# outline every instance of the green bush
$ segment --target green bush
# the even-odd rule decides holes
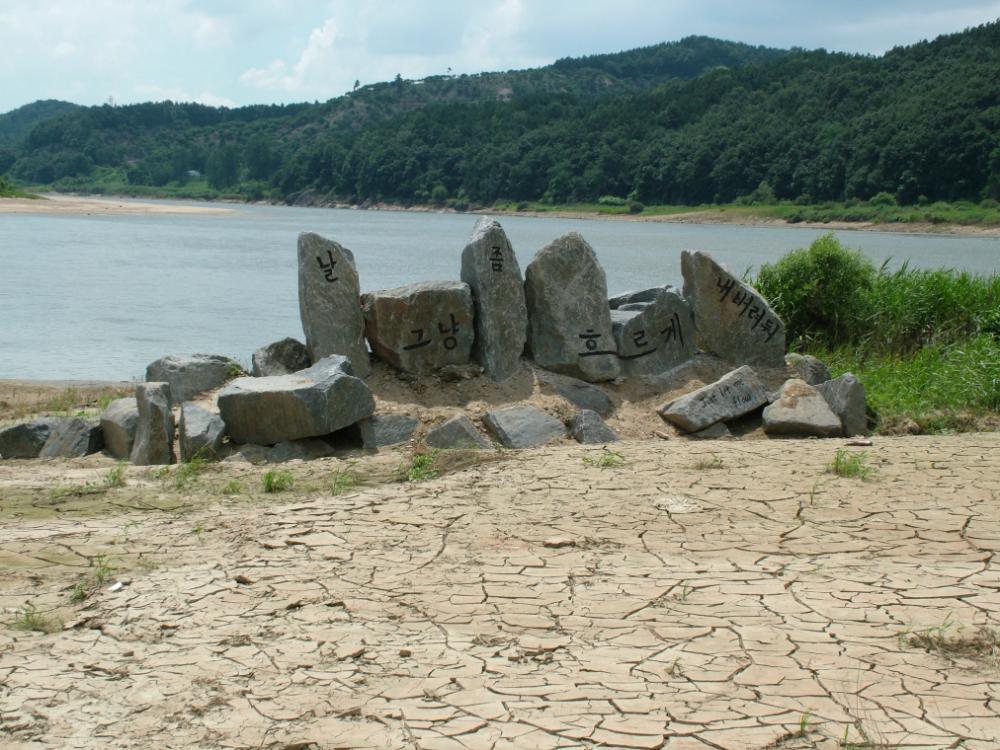
[[[638,201],[633,200],[629,204],[628,208],[630,214],[637,214],[642,213],[645,209],[645,205]]]
[[[874,195],[869,201],[870,206],[882,207],[895,207],[898,205],[896,199],[892,194],[883,191]]]
[[[623,198],[610,195],[599,196],[597,203],[601,205],[616,206],[625,206],[628,202]]]

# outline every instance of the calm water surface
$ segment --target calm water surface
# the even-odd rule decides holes
[[[355,253],[364,291],[420,281],[458,279],[461,252],[477,218],[472,215],[320,209],[238,205],[232,215],[188,215],[68,216],[0,215],[0,378],[67,378],[124,379],[143,376],[146,363],[166,353],[223,353],[246,363],[256,347],[286,336],[302,337],[297,298],[296,237],[300,231],[314,231],[339,241]],[[524,269],[537,250],[566,231],[580,231],[595,249],[606,271],[610,294],[664,283],[681,284],[679,256],[682,249],[706,249],[738,274],[807,244],[824,232],[810,229],[512,217],[500,218]],[[997,273],[1000,268],[1000,239],[846,231],[837,234],[846,245],[860,249],[875,261],[924,267],[950,266],[982,273]]]

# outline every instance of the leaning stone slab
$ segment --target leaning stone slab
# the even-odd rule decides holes
[[[178,404],[191,399],[201,393],[219,388],[242,369],[236,361],[221,355],[196,354],[192,355],[168,355],[148,364],[146,371],[146,382],[168,382],[171,403]]]
[[[527,448],[536,447],[566,436],[566,429],[561,421],[532,406],[520,404],[486,412],[483,422],[503,446],[510,448]]]
[[[265,461],[271,463],[280,463],[295,460],[309,461],[332,456],[336,452],[335,448],[325,441],[319,438],[306,438],[297,440],[281,442],[272,447],[265,455]]]
[[[331,356],[321,360],[311,367],[290,375],[255,378],[246,376],[233,381],[218,394],[218,405],[222,419],[233,442],[269,445],[302,438],[326,435],[351,425],[371,415],[374,410],[374,399],[365,382],[353,376],[352,364],[344,356]]]
[[[639,311],[612,310],[612,328],[623,373],[628,376],[650,375],[664,372],[688,360],[695,354],[694,335],[694,323],[688,303],[675,292],[663,291],[654,300]]]
[[[300,315],[306,338],[306,345],[314,362],[331,355],[342,355],[350,359],[356,376],[363,378],[370,374],[370,362],[364,340],[365,325],[360,302],[360,286],[353,253],[336,242],[312,233],[301,233],[298,239],[298,282]]]
[[[462,253],[461,280],[469,285],[473,296],[475,312],[475,338],[472,357],[482,364],[485,374],[493,380],[499,382],[505,380],[518,371],[527,336],[528,321],[523,279],[518,262],[510,243],[499,223],[494,219],[483,217],[476,223],[471,240]]]
[[[631,291],[609,298],[608,302],[610,310],[622,309],[626,305],[645,305],[653,302],[663,293],[671,289],[671,285],[664,285],[647,289],[636,291]]]
[[[62,420],[53,430],[39,453],[39,458],[69,458],[82,457],[100,451],[104,444],[99,421],[75,417]]]
[[[539,251],[526,269],[525,291],[529,317],[529,347],[532,358],[541,367],[592,382],[612,380],[621,373],[612,331],[605,274],[589,244],[578,233],[569,233]]]
[[[844,434],[849,437],[866,434],[867,429],[866,406],[866,397],[864,385],[851,373],[845,373],[839,377],[820,384],[816,388],[822,395],[834,413],[840,418],[843,428]]]
[[[136,398],[129,397],[113,400],[101,415],[100,424],[102,430],[106,452],[115,458],[126,460],[130,457],[137,429],[139,416]]]
[[[801,379],[793,378],[785,382],[779,392],[777,400],[763,410],[763,430],[769,435],[796,437],[837,437],[843,435],[843,429],[839,417],[831,410],[823,396],[814,388]]]
[[[578,379],[541,370],[537,371],[538,379],[552,386],[556,393],[581,409],[586,409],[596,412],[603,418],[609,417],[615,409],[615,404],[606,391],[600,387]]]
[[[181,460],[185,462],[198,458],[214,460],[220,457],[222,444],[225,433],[225,425],[220,416],[196,404],[189,402],[182,404],[179,425],[179,444]]]
[[[584,409],[575,414],[570,423],[569,427],[571,436],[578,442],[584,444],[599,444],[618,441],[618,436],[603,420],[596,412]]]
[[[312,361],[306,346],[297,340],[289,337],[257,349],[252,356],[252,376],[257,377],[263,377],[290,374],[308,368]]]
[[[490,441],[482,435],[469,418],[462,413],[449,419],[443,423],[429,430],[425,438],[425,442],[429,447],[441,449],[485,449],[493,447]]]
[[[475,335],[472,297],[469,285],[461,282],[427,282],[367,293],[362,298],[367,335],[375,356],[403,371],[418,374],[432,373],[446,366],[468,364]]]
[[[408,441],[412,436],[418,424],[417,420],[405,415],[380,415],[376,414],[360,422],[359,425],[362,441],[365,448],[372,449],[394,445]]]
[[[767,403],[769,393],[752,367],[744,366],[729,373],[717,381],[665,404],[657,410],[661,417],[687,432],[697,432],[717,422],[729,420],[750,412]]]
[[[138,411],[138,425],[130,458],[132,463],[138,465],[159,465],[172,464],[175,460],[173,448],[174,434],[174,420],[170,408],[170,384],[166,382],[148,382],[138,384],[136,388],[136,399]]]
[[[684,297],[692,304],[698,345],[730,362],[773,367],[784,367],[785,329],[780,319],[755,289],[736,278],[706,253],[683,251],[681,258],[682,271],[684,278]]]
[[[40,452],[54,429],[63,419],[54,417],[43,417],[14,425],[0,431],[0,458],[7,459],[26,459],[37,458]]]
[[[795,353],[789,353],[785,358],[785,363],[794,371],[795,376],[812,386],[816,386],[831,379],[831,375],[826,365],[819,359],[811,355],[803,355]]]

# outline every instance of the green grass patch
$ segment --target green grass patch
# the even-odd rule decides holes
[[[827,467],[829,472],[841,477],[850,478],[868,479],[873,473],[874,469],[867,465],[868,456],[866,452],[855,453],[844,449],[837,449],[832,462]]]
[[[351,491],[360,485],[363,481],[354,467],[354,463],[350,462],[348,466],[339,468],[332,474],[330,482],[330,490],[332,495],[336,496]]]
[[[618,452],[605,447],[598,453],[590,455],[586,455],[582,458],[582,462],[587,466],[604,469],[607,468],[616,468],[624,466],[627,462],[624,456]]]
[[[126,485],[125,473],[126,465],[124,462],[120,462],[106,472],[103,480],[106,487],[113,488],[118,488]]]
[[[428,480],[436,478],[440,472],[435,466],[438,451],[432,451],[429,453],[415,453],[412,457],[409,464],[404,464],[400,467],[399,474],[399,480],[404,481],[415,482]]]
[[[290,471],[268,470],[262,476],[262,485],[265,493],[278,493],[287,491],[292,489],[294,482],[294,476]]]
[[[61,620],[38,611],[33,604],[28,603],[16,614],[14,620],[9,623],[9,627],[15,630],[40,632],[48,634],[60,631],[64,625]]]

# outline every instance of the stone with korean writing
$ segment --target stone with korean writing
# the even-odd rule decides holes
[[[695,354],[694,337],[694,325],[690,307],[682,297],[673,291],[664,291],[640,310],[627,310],[619,309],[611,311],[613,333],[623,373],[628,376],[652,375],[664,372],[690,359]]]
[[[527,336],[527,312],[522,274],[515,254],[500,224],[492,218],[483,217],[476,224],[469,243],[462,252],[461,278],[471,288],[475,309],[475,340],[473,346],[473,358],[481,364],[486,375],[496,382],[504,381],[518,371]]]
[[[661,417],[686,432],[698,432],[716,423],[730,420],[756,410],[768,402],[768,392],[758,375],[750,366],[744,365],[710,384],[662,405],[658,410]]]
[[[331,355],[342,355],[350,359],[356,377],[366,377],[370,372],[369,356],[364,341],[364,320],[361,309],[359,280],[353,253],[336,242],[312,233],[301,233],[298,238],[298,283],[300,315],[310,357],[314,362]]]
[[[534,361],[543,368],[594,382],[612,380],[620,374],[617,350],[612,332],[605,273],[590,245],[578,233],[569,233],[539,251],[526,269],[525,289],[529,320],[529,349]]]
[[[448,365],[463,365],[469,362],[475,333],[472,294],[469,286],[463,282],[444,281],[419,283],[393,289],[370,292],[361,296],[368,340],[375,356],[401,370],[416,374],[433,373]]]
[[[706,253],[685,251],[680,258],[684,280],[684,296],[693,307],[697,345],[727,361],[772,367],[785,367],[785,329],[781,320],[770,306],[754,288],[742,282]]]

